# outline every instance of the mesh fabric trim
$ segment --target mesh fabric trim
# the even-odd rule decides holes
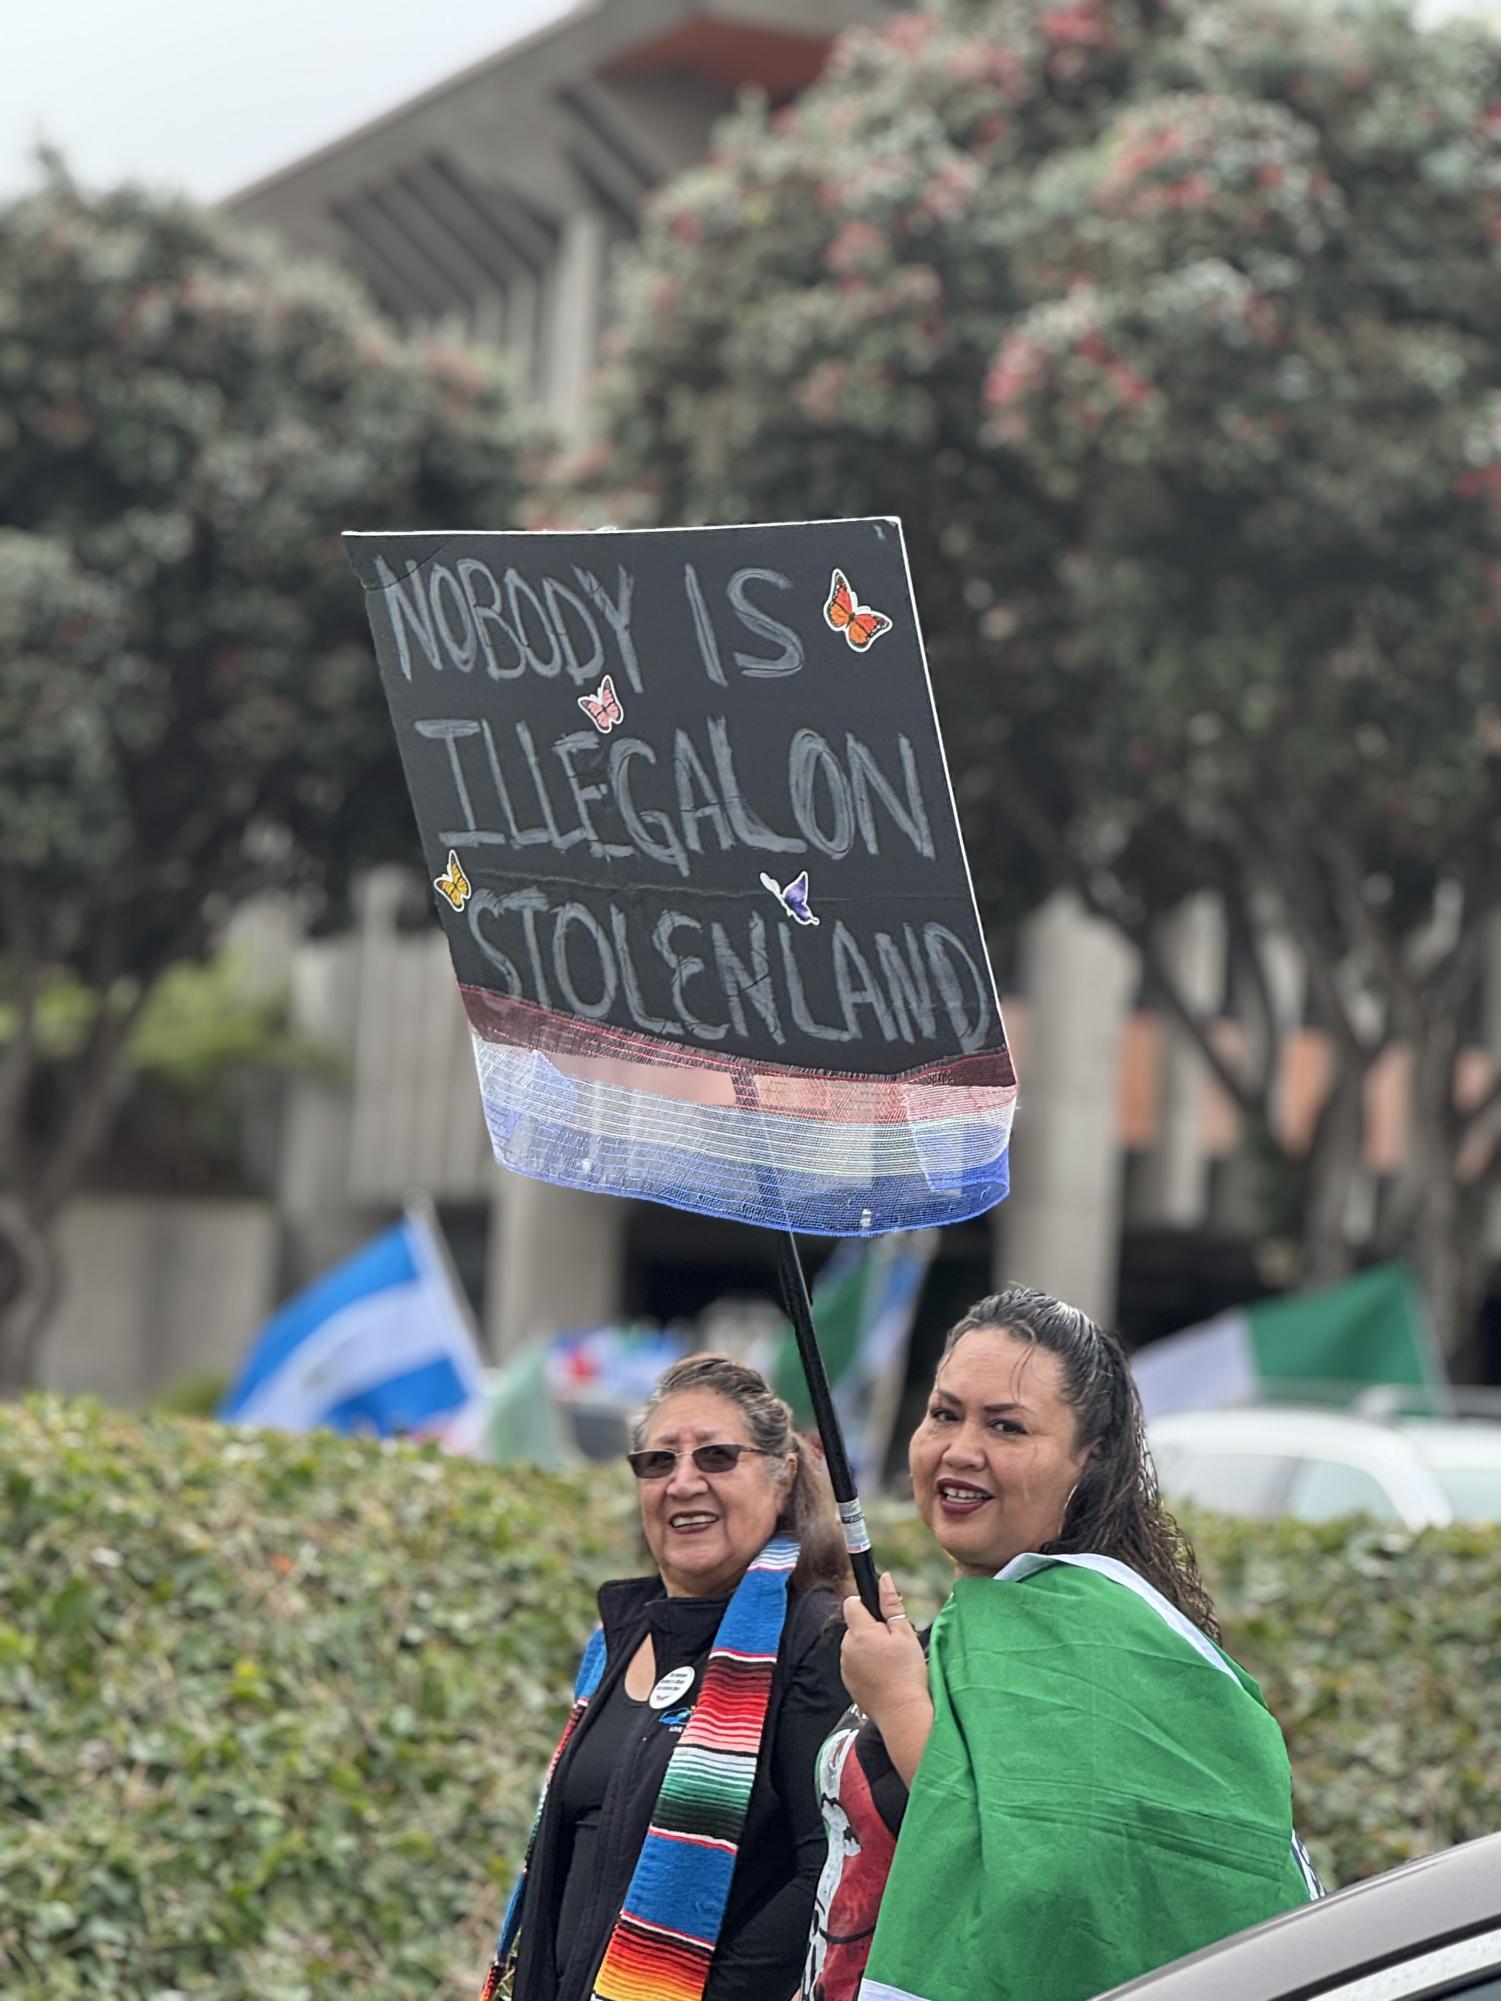
[[[717,1217],[814,1234],[866,1236],[965,1220],[994,1206],[1008,1191],[1007,1149],[1016,1091],[1014,1082],[936,1081],[972,1064],[933,1067],[898,1078],[844,1077],[721,1059],[710,1067],[685,1050],[677,1062],[543,1050],[475,1034],[473,1040],[486,1122],[497,1159],[517,1172],[574,1189],[642,1198]],[[1009,1071],[1004,1050],[979,1062]]]

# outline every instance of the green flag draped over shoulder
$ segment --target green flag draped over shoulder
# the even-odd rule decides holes
[[[929,1663],[935,1714],[883,1898],[860,2001],[1086,2001],[1119,1983],[1320,1894],[1292,1831],[1290,1770],[1281,1734],[1255,1683],[1137,1574],[1112,1559],[1020,1556],[995,1579],[960,1579],[934,1627]]]

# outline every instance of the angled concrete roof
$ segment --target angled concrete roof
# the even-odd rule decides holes
[[[701,158],[714,122],[744,84],[758,84],[776,99],[793,94],[815,76],[836,32],[890,12],[890,0],[588,0],[572,12],[229,198],[224,206],[239,220],[274,227],[296,246],[355,265],[389,309],[403,319],[472,312],[486,294],[539,280],[554,263],[563,219],[583,208],[604,216],[615,233],[629,234],[648,189]]]

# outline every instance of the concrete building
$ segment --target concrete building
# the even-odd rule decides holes
[[[598,0],[233,198],[232,214],[356,269],[391,316],[408,327],[447,326],[509,345],[551,422],[577,435],[607,303],[611,265],[652,189],[704,155],[714,123],[746,83],[787,99],[816,76],[835,33],[889,12],[884,0]],[[491,1346],[500,1353],[531,1335],[629,1313],[692,1312],[726,1289],[770,1289],[769,1254],[753,1232],[653,1208],[551,1189],[502,1172],[485,1141],[469,1043],[443,940],[398,875],[369,880],[355,933],[285,947],[299,1025],[349,1048],[348,1084],[299,1082],[286,1109],[275,1205],[284,1231],[283,1284],[313,1272],[382,1220],[414,1184],[431,1191],[478,1294]],[[1253,1291],[1233,1121],[1183,1030],[1143,1010],[1139,963],[1117,934],[1059,895],[1002,955],[1017,971],[1005,1007],[1023,1078],[1014,1192],[995,1220],[948,1233],[955,1301],[984,1287],[992,1270],[1047,1286],[1108,1320],[1122,1307],[1133,1332],[1159,1331]],[[1210,1012],[1231,1009],[1223,929],[1213,903],[1197,902],[1173,918],[1165,943],[1194,997]],[[1286,1115],[1295,1122],[1309,1101],[1318,1040],[1311,1032],[1290,1050]],[[1282,1006],[1301,1020],[1302,984],[1295,958],[1283,953]],[[1501,951],[1496,952],[1488,1017],[1501,1050]],[[1118,1290],[1126,1242],[1129,1297]]]

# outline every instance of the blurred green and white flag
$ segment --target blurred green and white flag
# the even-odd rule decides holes
[[[1349,1403],[1380,1385],[1393,1386],[1407,1411],[1441,1411],[1445,1402],[1444,1375],[1419,1292],[1407,1268],[1396,1263],[1376,1267],[1331,1287],[1272,1299],[1229,1311],[1149,1346],[1131,1359],[1146,1416],[1295,1396],[1305,1401]]]
[[[549,1471],[576,1464],[581,1457],[567,1417],[553,1395],[548,1373],[549,1342],[537,1339],[519,1350],[502,1368],[487,1371],[481,1389],[444,1433],[443,1442],[450,1450],[499,1465],[529,1464]]]

